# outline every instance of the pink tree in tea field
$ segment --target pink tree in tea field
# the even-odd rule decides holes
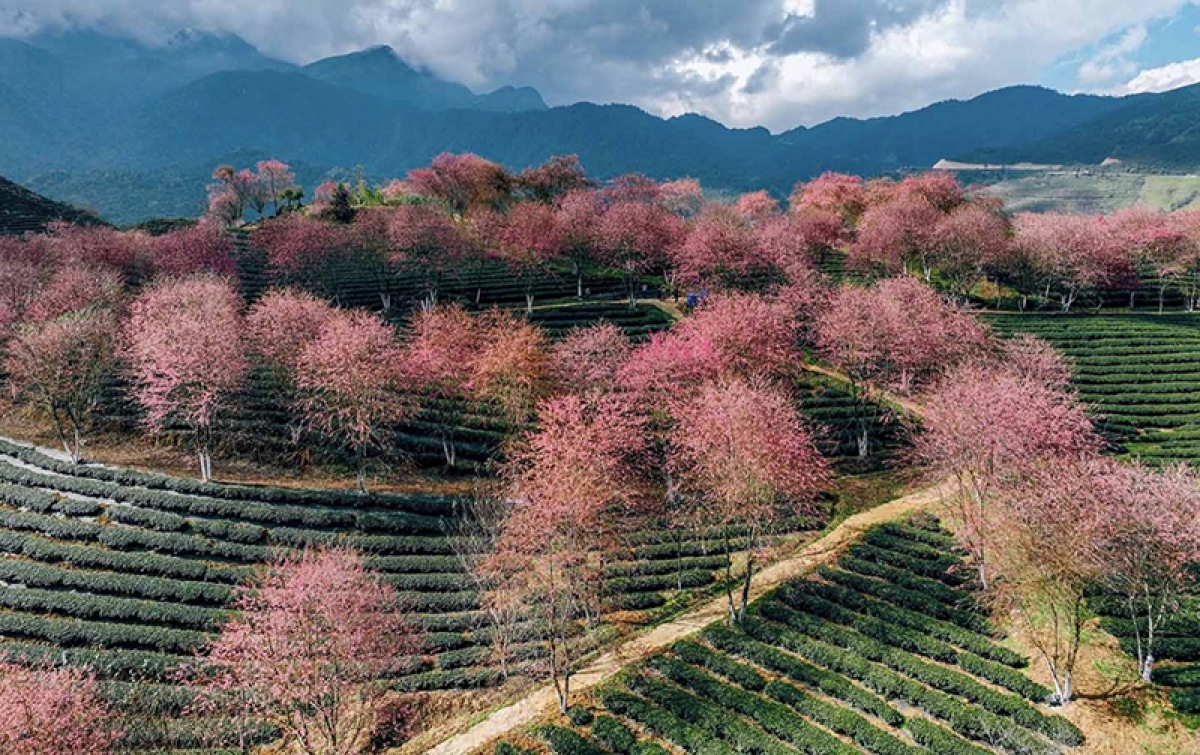
[[[1052,389],[1062,391],[1068,390],[1075,370],[1072,361],[1046,341],[1030,334],[1020,334],[1012,338],[1005,340],[1002,345],[1001,364],[1007,372],[1042,384]]]
[[[628,336],[617,326],[608,322],[599,322],[593,325],[573,329],[566,336],[551,347],[548,365],[551,379],[560,390],[570,393],[585,393],[589,391],[613,391],[620,385],[619,374],[634,348]]]
[[[553,156],[539,166],[527,169],[519,173],[514,180],[517,193],[526,199],[551,204],[574,192],[590,189],[595,183],[587,177],[577,155]]]
[[[492,310],[479,317],[480,344],[472,359],[470,385],[474,396],[479,399],[495,403],[501,410],[511,428],[518,428],[528,421],[546,387],[548,340],[543,329],[525,319],[503,310]]]
[[[94,673],[76,667],[24,666],[0,657],[0,751],[8,755],[104,755],[113,752],[122,735],[100,697]]]
[[[285,191],[295,186],[295,174],[286,163],[273,159],[256,162],[256,180],[260,187],[261,196],[265,202],[271,204],[278,215],[281,207],[281,200]]]
[[[1193,593],[1197,585],[1193,568],[1200,559],[1200,477],[1188,467],[1179,465],[1158,472],[1139,465],[1112,466],[1108,475],[1113,494],[1100,519],[1098,553],[1100,564],[1099,580],[1109,594],[1121,600],[1133,628],[1139,674],[1144,681],[1151,682],[1162,624],[1179,614],[1185,597]]]
[[[60,443],[76,464],[80,458],[83,434],[90,424],[92,414],[103,394],[106,380],[114,366],[114,353],[120,328],[115,315],[109,310],[93,309],[66,314],[51,320],[27,324],[19,329],[8,345],[4,365],[14,396],[30,401],[51,420]]]
[[[381,442],[381,435],[388,425],[399,420],[410,410],[409,401],[401,392],[403,385],[403,355],[391,326],[375,315],[360,311],[340,311],[323,326],[318,336],[303,349],[297,361],[295,381],[299,397],[298,406],[308,426],[348,450],[353,457],[359,491],[365,494],[365,463],[368,450]]]
[[[945,502],[957,524],[956,533],[970,555],[984,590],[992,587],[991,561],[998,530],[997,497],[1009,480],[1021,477],[1030,467],[1085,458],[1099,451],[1102,443],[1076,396],[1035,376],[1015,371],[1023,366],[1018,362],[967,365],[951,371],[922,399],[925,407],[912,455],[937,478],[953,477],[957,488]]]
[[[857,230],[857,237],[850,249],[847,264],[852,268],[866,272],[874,271],[891,275],[906,271],[914,263],[927,282],[931,279],[934,258],[933,234],[942,217],[942,212],[922,194],[917,192],[902,192],[882,203],[870,206],[863,215]]]
[[[246,336],[248,347],[269,366],[287,375],[294,373],[305,348],[319,337],[325,326],[338,315],[338,310],[326,302],[306,292],[284,288],[270,290],[251,307],[246,317]]]
[[[156,273],[174,276],[184,276],[199,273],[213,273],[221,275],[231,275],[235,274],[234,245],[231,236],[216,223],[206,220],[188,228],[172,231],[150,240],[151,264]]]
[[[46,322],[68,314],[89,310],[100,310],[118,311],[122,308],[124,296],[124,282],[116,271],[105,266],[90,266],[80,263],[60,264],[42,284],[24,309],[22,318],[28,323]]]
[[[606,265],[620,272],[624,280],[631,310],[636,306],[639,278],[661,268],[666,260],[667,252],[677,243],[683,232],[683,222],[680,217],[654,204],[625,200],[609,205],[598,223],[598,234],[601,258]]]
[[[595,191],[574,190],[568,193],[558,201],[556,225],[564,236],[565,244],[565,257],[570,261],[577,285],[577,297],[582,298],[584,294],[583,280],[585,271],[596,259],[599,240],[599,221],[602,209]]]
[[[569,702],[571,678],[579,658],[580,644],[571,642],[581,624],[586,632],[595,628],[600,610],[600,589],[604,563],[610,560],[637,518],[643,496],[637,469],[646,444],[640,416],[625,402],[611,394],[586,396],[568,395],[548,400],[539,406],[537,431],[514,452],[509,471],[515,503],[503,524],[487,568],[493,573],[491,590],[506,596],[517,593],[538,619],[533,625],[545,649],[549,674],[556,690],[560,710],[565,712]]]
[[[496,225],[492,240],[497,256],[521,283],[524,291],[527,312],[532,312],[537,282],[549,274],[553,262],[564,256],[569,247],[569,239],[566,232],[558,223],[558,214],[553,207],[535,202],[523,202],[513,206]]]
[[[133,395],[145,412],[145,421],[151,432],[162,432],[175,422],[191,430],[204,482],[212,478],[211,458],[215,420],[230,404],[236,391],[242,386],[248,369],[245,353],[241,298],[227,280],[208,275],[178,280],[165,279],[150,286],[132,303],[125,329],[126,355],[133,377]]]
[[[348,548],[334,548],[282,555],[255,581],[239,590],[232,607],[237,611],[203,653],[202,672],[191,682],[207,693],[205,702],[218,710],[232,708],[236,714],[268,720],[280,728],[288,745],[308,755],[357,755],[368,751],[371,737],[383,710],[385,687],[377,682],[402,668],[404,662],[418,651],[421,643],[419,631],[403,617],[395,590],[365,567],[362,557]]]
[[[702,209],[704,202],[703,190],[699,181],[695,179],[684,178],[664,182],[658,186],[658,195],[655,201],[667,211],[680,217],[687,218],[695,215]]]
[[[346,226],[298,213],[291,213],[279,218],[264,221],[251,235],[251,244],[265,253],[268,270],[274,275],[289,282],[311,290],[324,292],[334,299],[338,298],[341,291],[341,282],[338,274],[350,246],[349,232]]]
[[[856,408],[856,432],[860,457],[866,457],[870,451],[870,403],[874,389],[887,386],[906,393],[926,382],[938,372],[974,355],[984,353],[989,345],[987,333],[974,317],[946,302],[932,289],[915,279],[903,277],[881,281],[868,288],[845,285],[832,295],[815,320],[813,330],[818,351],[847,376]]]
[[[483,328],[468,312],[456,305],[441,305],[415,312],[410,323],[407,343],[405,373],[418,385],[424,400],[437,403],[437,410],[433,414],[447,467],[456,467],[456,435],[466,403],[472,396],[475,359],[482,346]]]
[[[807,208],[832,213],[838,217],[845,228],[855,228],[868,204],[868,200],[862,179],[857,176],[827,172],[810,181],[796,186],[789,200],[789,205],[791,213],[798,213]]]
[[[934,228],[932,234],[932,263],[938,270],[942,281],[952,296],[965,299],[982,275],[986,266],[1003,253],[1003,248],[1008,244],[1009,232],[1007,220],[999,213],[979,203],[967,203],[959,206],[943,217]]]
[[[387,236],[392,262],[400,269],[411,273],[418,279],[422,307],[428,308],[436,304],[442,283],[449,276],[453,275],[471,253],[471,243],[460,224],[444,211],[428,205],[403,205],[387,210]]]
[[[1062,311],[1067,312],[1082,295],[1133,283],[1135,279],[1134,272],[1119,237],[1114,233],[1111,225],[1090,217],[1071,215],[1022,213],[1015,217],[1016,242],[1030,249],[1029,253],[1046,272],[1044,295],[1048,298],[1052,290],[1058,293]]]
[[[828,467],[788,395],[777,388],[734,380],[705,384],[692,399],[676,403],[670,411],[677,425],[669,437],[668,464],[683,493],[673,514],[691,526],[719,530],[736,524],[748,530],[745,571],[739,600],[735,602],[732,557],[728,560],[726,585],[730,621],[739,622],[746,613],[755,557],[764,545],[764,538],[784,519],[814,513],[817,493],[828,478]],[[726,536],[727,552],[732,547]]]
[[[1066,706],[1074,697],[1074,675],[1089,615],[1085,605],[1088,591],[1099,576],[1099,530],[1110,495],[1112,461],[1096,457],[1053,459],[1031,467],[1003,487],[996,511],[998,515],[992,561],[995,577],[987,599],[1002,617],[1016,617],[1026,631],[1022,632],[1047,668],[1054,688],[1053,703]]]
[[[35,245],[43,248],[47,262],[53,261],[63,268],[80,266],[93,270],[108,268],[125,278],[133,277],[141,271],[149,253],[150,237],[140,232],[122,232],[111,228],[79,226],[65,223],[51,223],[45,235],[36,239]]]
[[[460,154],[442,153],[435,157],[428,166],[410,171],[405,181],[411,193],[443,202],[454,214],[463,215],[470,211],[487,209],[502,210],[510,201],[513,188],[513,177],[500,165],[470,153]]]
[[[754,276],[766,276],[771,272],[750,221],[737,210],[726,205],[709,205],[694,219],[686,233],[669,250],[671,278],[668,284],[673,292],[678,289],[677,283],[698,287],[710,286],[728,288],[750,287],[756,282]]]
[[[756,222],[765,220],[779,213],[780,209],[779,202],[763,190],[742,194],[735,204],[736,211],[749,220]]]

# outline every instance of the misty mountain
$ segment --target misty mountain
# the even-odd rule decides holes
[[[329,58],[301,67],[272,60],[235,36],[185,32],[160,46],[109,38],[91,31],[24,40],[0,39],[0,172],[54,198],[97,209],[105,218],[126,223],[157,215],[194,215],[203,205],[204,188],[213,165],[275,157],[302,167],[300,179],[309,188],[333,170],[361,167],[376,181],[400,175],[443,151],[472,151],[518,170],[557,154],[578,154],[589,173],[601,179],[635,170],[657,178],[692,176],[714,189],[734,191],[763,188],[784,196],[794,183],[829,169],[868,175],[927,168],[941,158],[1042,161],[1095,164],[1109,156],[1156,168],[1185,169],[1200,165],[1200,148],[1193,128],[1200,105],[1199,88],[1129,97],[1069,96],[1039,87],[1010,87],[967,100],[943,102],[897,116],[867,119],[842,118],[773,135],[763,128],[733,129],[697,114],[664,119],[631,106],[582,104],[549,108],[535,90],[507,87],[482,95],[407,64],[386,46]]]

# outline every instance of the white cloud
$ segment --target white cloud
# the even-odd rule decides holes
[[[32,21],[71,22],[123,29],[147,38],[184,26],[237,33],[268,53],[297,63],[376,44],[390,44],[407,60],[480,90],[506,84],[537,86],[553,105],[583,100],[632,103],[662,115],[694,110],[735,126],[765,125],[777,131],[839,115],[872,116],[909,110],[940,99],[969,97],[991,88],[1036,80],[1053,61],[1117,35],[1116,41],[1081,64],[1080,75],[1114,82],[1135,74],[1127,59],[1143,42],[1147,22],[1172,16],[1196,0],[737,0],[276,0],[0,0],[0,28],[28,28]]]
[[[1123,94],[1150,92],[1161,92],[1200,82],[1200,57],[1191,60],[1178,62],[1159,67],[1142,71],[1118,89],[1118,93]]]

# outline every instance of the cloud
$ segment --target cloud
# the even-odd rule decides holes
[[[1122,76],[1129,76],[1138,68],[1129,56],[1140,50],[1149,37],[1145,24],[1138,24],[1128,29],[1113,43],[1102,48],[1080,65],[1077,74],[1080,81],[1087,85],[1092,85],[1110,82]]]
[[[1200,82],[1200,57],[1191,60],[1178,62],[1155,68],[1142,71],[1118,89],[1118,93],[1125,94],[1152,92],[1161,92]]]
[[[866,116],[895,113],[941,99],[972,96],[993,87],[1036,80],[1047,66],[1067,54],[1117,37],[1116,41],[1084,63],[1090,75],[1119,79],[1135,73],[1124,65],[1144,23],[1174,16],[1189,0],[873,0],[438,0],[254,0],[0,0],[0,32],[25,33],[38,26],[72,24],[126,31],[144,40],[163,40],[180,27],[237,33],[267,53],[297,63],[379,44],[391,45],[408,61],[481,91],[507,84],[536,86],[552,105],[578,101],[629,102],[661,115],[697,111],[734,126],[765,125],[777,131],[842,115]]]

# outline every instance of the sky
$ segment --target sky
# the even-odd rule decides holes
[[[696,111],[734,127],[767,126],[773,133],[843,115],[861,117],[894,114],[948,98],[966,98],[1006,85],[1037,82],[1063,91],[1117,94],[1168,89],[1200,81],[1200,0],[250,0],[0,0],[0,34],[19,35],[64,25],[94,27],[156,43],[182,27],[237,34],[271,56],[297,63],[385,43],[407,61],[482,92],[506,84],[535,86],[552,106],[582,101],[630,103],[664,116]]]

